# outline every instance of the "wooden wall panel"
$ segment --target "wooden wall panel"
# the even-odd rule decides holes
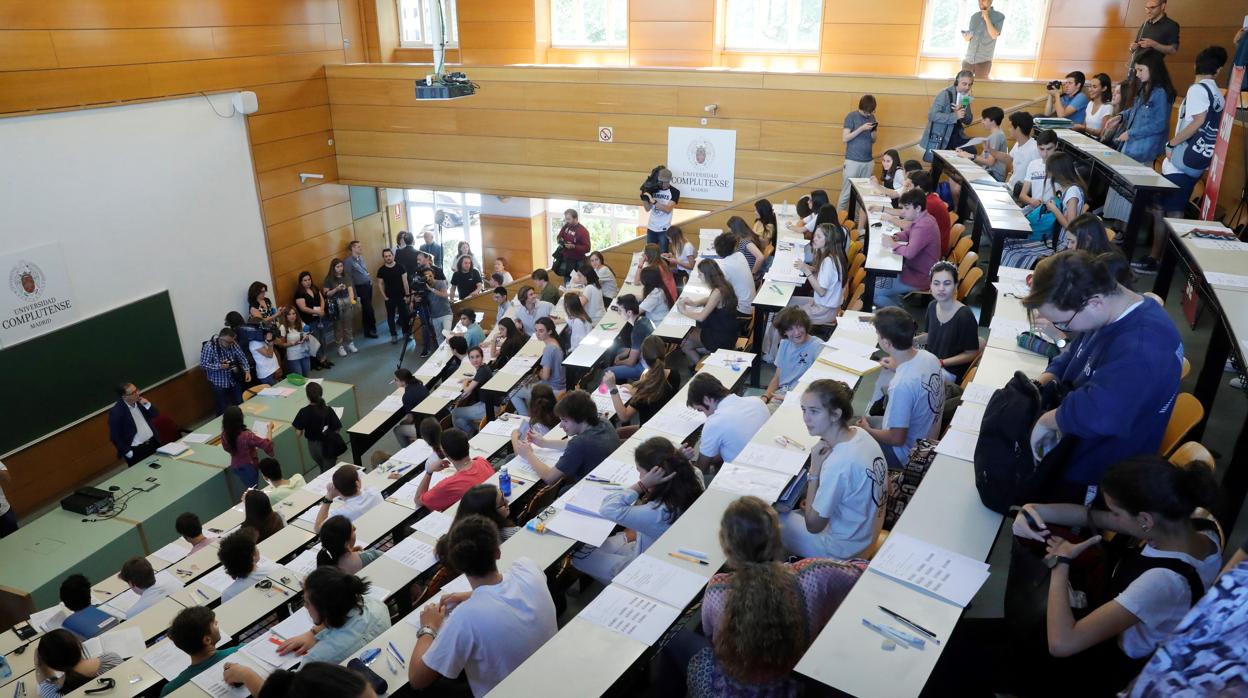
[[[183,0],[70,0],[0,0],[0,26],[24,29],[114,29],[170,27],[276,25],[330,23],[338,23],[338,9],[336,0],[209,0],[188,3]]]
[[[505,258],[508,271],[516,278],[528,275],[533,269],[531,254],[531,219],[527,217],[519,217],[488,215],[481,215],[481,228],[483,248],[482,255],[486,271],[493,273],[493,260],[500,256]]]
[[[322,184],[313,187],[266,199],[262,204],[263,211],[266,222],[271,225],[340,203],[349,201],[349,192],[346,186],[338,184]]]
[[[18,31],[0,30],[0,70],[33,70],[57,67],[57,56],[48,31]]]

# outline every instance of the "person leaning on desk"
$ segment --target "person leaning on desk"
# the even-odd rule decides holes
[[[118,399],[110,410],[108,420],[110,440],[115,446],[118,456],[126,461],[129,467],[153,454],[160,444],[151,421],[160,413],[151,403],[143,397],[137,387],[131,383],[124,383],[117,387]]]

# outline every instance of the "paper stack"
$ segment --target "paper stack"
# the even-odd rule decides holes
[[[989,564],[936,546],[907,535],[894,532],[888,538],[884,545],[871,561],[869,569],[950,601],[963,608],[967,605],[989,576]]]

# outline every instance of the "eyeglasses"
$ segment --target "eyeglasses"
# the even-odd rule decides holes
[[[1053,326],[1060,331],[1065,333],[1070,331],[1070,325],[1077,316],[1086,306],[1086,302],[1078,308],[1070,317],[1063,321],[1052,321]]]

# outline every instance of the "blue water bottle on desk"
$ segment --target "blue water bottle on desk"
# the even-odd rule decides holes
[[[10,678],[12,675],[12,669],[5,655],[0,654],[0,680],[4,680]]]
[[[502,466],[499,471],[498,476],[498,485],[501,492],[506,500],[510,500],[512,489],[512,482],[508,471],[507,466]]]

